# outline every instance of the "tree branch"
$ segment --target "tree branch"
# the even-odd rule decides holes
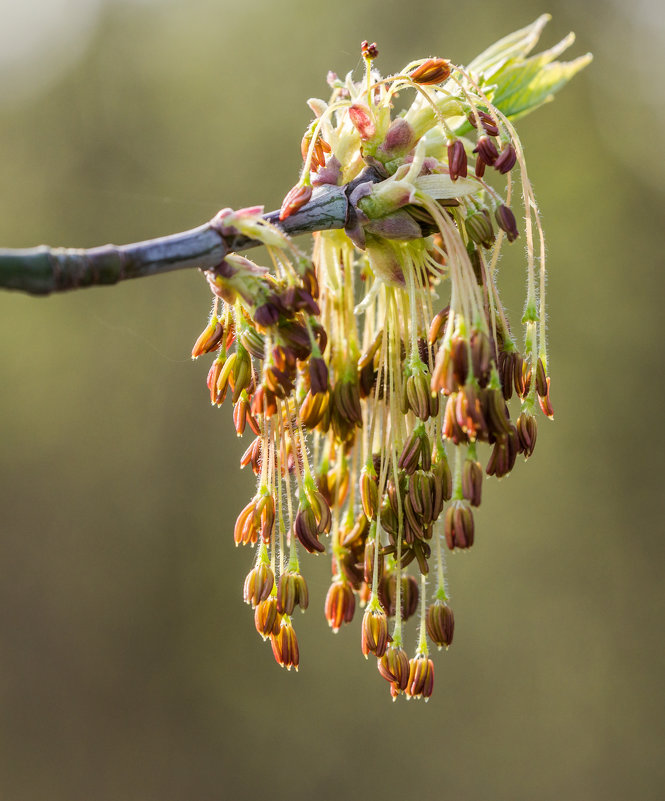
[[[222,236],[211,221],[188,231],[142,242],[119,246],[109,244],[89,249],[53,248],[45,246],[27,249],[0,249],[0,288],[11,289],[35,295],[43,295],[92,286],[112,285],[124,280],[195,267],[210,269],[221,263],[227,253],[258,246],[260,242],[241,236]],[[294,236],[319,230],[343,228],[346,224],[348,204],[346,192],[353,186],[349,183],[346,187],[324,186],[316,190],[308,204],[280,223],[278,211],[267,213],[265,219],[280,226],[287,234]]]

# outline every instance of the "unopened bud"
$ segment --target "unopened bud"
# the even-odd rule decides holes
[[[438,648],[447,647],[452,643],[454,632],[454,616],[451,608],[443,600],[435,600],[428,608],[426,614],[426,625],[427,633],[431,640],[436,644]]]
[[[372,609],[368,607],[363,615],[361,645],[363,654],[367,657],[369,653],[373,653],[378,657],[382,657],[385,653],[388,642],[388,625],[386,613],[381,609]]]
[[[474,521],[472,512],[468,502],[460,500],[456,500],[447,508],[445,518],[445,535],[447,544],[450,550],[457,548],[464,549],[473,545],[474,539]]]
[[[449,173],[451,180],[455,181],[460,177],[466,178],[468,173],[467,160],[466,152],[463,143],[459,138],[448,144],[447,149]]]
[[[340,580],[335,580],[331,585],[326,596],[324,608],[325,616],[333,632],[337,632],[343,623],[352,621],[355,610],[355,598],[352,587],[348,582]]]
[[[507,143],[502,150],[493,164],[494,168],[502,174],[505,174],[511,170],[515,164],[517,159],[515,149],[511,143]]]
[[[425,698],[426,700],[432,695],[434,680],[434,666],[432,660],[421,654],[409,661],[409,676],[405,692],[408,698]]]
[[[432,58],[427,60],[413,71],[410,75],[411,80],[422,85],[432,85],[441,83],[449,78],[451,71],[451,67],[449,62],[440,58]]]
[[[311,185],[296,184],[287,194],[281,206],[279,218],[281,222],[304,206],[310,199],[312,195],[312,189]]]
[[[506,233],[509,242],[513,242],[519,235],[515,217],[511,209],[504,204],[498,206],[495,212],[495,218],[499,227]]]
[[[285,667],[289,670],[293,667],[298,671],[299,659],[299,649],[296,635],[290,620],[286,617],[281,620],[278,632],[271,637],[271,643],[274,657],[280,666]]]

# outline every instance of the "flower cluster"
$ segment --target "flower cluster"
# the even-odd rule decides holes
[[[307,609],[310,594],[300,564],[301,551],[331,555],[332,578],[323,609],[335,633],[362,607],[361,650],[375,656],[393,697],[429,698],[435,678],[428,644],[447,648],[453,640],[454,622],[447,586],[444,552],[470,548],[475,541],[474,508],[480,506],[484,474],[500,477],[510,473],[519,454],[530,457],[537,441],[536,409],[552,418],[545,330],[545,253],[542,229],[519,138],[509,117],[493,99],[489,80],[503,64],[532,47],[533,26],[496,45],[465,69],[439,57],[411,63],[402,72],[384,79],[374,69],[377,45],[362,43],[365,72],[360,81],[329,74],[330,99],[308,101],[315,116],[302,141],[302,177],[284,200],[279,219],[286,220],[327,186],[344,187],[348,205],[343,229],[315,232],[312,258],[301,253],[279,226],[266,221],[260,208],[220,212],[214,223],[223,235],[241,235],[265,244],[271,264],[267,269],[233,253],[206,275],[215,300],[210,320],[191,355],[215,354],[207,379],[212,404],[221,405],[230,394],[237,435],[250,429],[254,437],[240,461],[258,476],[255,494],[236,519],[234,543],[255,546],[256,559],[244,585],[244,600],[253,607],[256,630],[270,644],[279,665],[298,668],[299,650],[292,618],[295,608]],[[498,260],[504,245],[522,235],[525,242],[527,285],[521,345],[511,327],[497,288]],[[406,653],[405,624],[413,617],[419,622],[415,651]],[[518,183],[524,212],[523,230],[519,230],[511,204]]]

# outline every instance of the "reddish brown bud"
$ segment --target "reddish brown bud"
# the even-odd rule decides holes
[[[240,544],[255,544],[258,540],[260,520],[256,510],[256,499],[252,499],[243,509],[237,518],[234,530],[234,539],[236,546]]]
[[[244,601],[254,607],[260,602],[265,600],[269,597],[274,585],[274,573],[269,565],[261,561],[250,571],[245,580],[243,592]]]
[[[483,411],[487,426],[491,436],[498,439],[503,438],[509,435],[512,427],[510,420],[510,414],[502,392],[498,390],[488,389],[482,393],[483,405]]]
[[[300,419],[303,425],[309,429],[313,429],[318,425],[325,415],[329,407],[329,400],[330,396],[328,392],[313,394],[310,389],[300,407]]]
[[[426,625],[427,633],[430,638],[437,646],[440,649],[445,646],[446,648],[453,642],[454,628],[454,616],[451,608],[444,601],[436,599],[428,608],[426,614]]]
[[[536,418],[531,414],[527,412],[522,412],[518,418],[516,425],[519,442],[519,450],[527,458],[532,455],[535,447],[537,435],[537,425]]]
[[[474,521],[472,512],[468,502],[464,500],[456,500],[447,508],[445,516],[445,535],[447,544],[450,550],[457,548],[465,549],[473,545],[474,539]]]
[[[319,357],[311,357],[309,361],[309,369],[310,387],[313,394],[326,392],[328,388],[328,368],[323,358]]]
[[[226,358],[221,355],[214,361],[209,370],[206,383],[210,393],[211,404],[216,404],[218,396],[217,389],[217,384],[226,360]]]
[[[428,334],[428,343],[433,346],[442,334],[447,324],[450,310],[450,306],[447,306],[436,314],[432,320]]]
[[[483,475],[483,471],[480,463],[470,458],[466,458],[463,464],[462,475],[462,490],[464,498],[468,500],[471,506],[478,507],[481,502]]]
[[[279,631],[281,615],[279,615],[277,608],[276,598],[272,596],[256,604],[254,617],[256,630],[261,635],[264,640],[269,636],[275,634]]]
[[[490,136],[498,136],[499,130],[491,115],[484,111],[478,111],[478,116],[480,119],[481,124],[486,133]],[[476,113],[470,112],[467,118],[470,124],[475,128],[477,128]]]
[[[355,381],[349,380],[340,380],[335,385],[332,391],[333,413],[335,413],[343,420],[354,425],[360,425],[362,422],[362,409],[360,403],[360,398],[358,385]]]
[[[411,80],[422,85],[431,85],[438,84],[448,79],[451,72],[451,67],[449,62],[440,58],[430,58],[410,73]]]
[[[293,667],[298,671],[299,661],[299,649],[296,634],[290,621],[285,616],[281,621],[277,632],[271,636],[271,642],[274,658],[280,666],[285,667],[289,670]]]
[[[551,419],[554,413],[552,407],[549,395],[550,391],[550,378],[547,376],[542,358],[539,358],[536,367],[536,391],[538,395],[541,409],[545,415]]]
[[[503,435],[497,438],[491,454],[486,466],[486,473],[500,478],[508,474],[514,466],[519,449],[519,438],[515,427],[511,426],[507,435]]]
[[[515,149],[511,143],[507,143],[504,147],[499,155],[493,164],[494,168],[504,175],[512,169],[516,162],[517,158]]]
[[[508,242],[513,242],[519,236],[519,232],[517,228],[516,220],[512,211],[509,207],[502,203],[495,211],[495,218],[499,227],[507,234]]]
[[[299,573],[287,571],[279,577],[277,592],[277,609],[282,614],[291,615],[298,604],[303,611],[308,607],[309,599],[308,588],[305,579]]]
[[[267,328],[277,323],[281,310],[279,305],[272,301],[270,301],[258,306],[253,313],[253,318],[255,323],[263,328]]]
[[[334,632],[337,632],[343,623],[352,621],[355,610],[355,598],[352,587],[348,582],[340,580],[336,580],[331,585],[326,596],[324,608],[325,616],[330,626]]]
[[[391,689],[396,690],[393,694],[393,699],[395,699],[396,695],[405,690],[407,686],[409,677],[409,662],[407,654],[402,648],[391,643],[388,646],[383,656],[378,660],[377,665],[379,672],[387,681],[391,682]]]
[[[442,452],[435,460],[432,469],[435,479],[441,483],[441,490],[444,502],[448,500],[452,497],[452,473],[444,452]]]
[[[412,576],[402,573],[401,578],[400,594],[401,598],[400,605],[402,620],[405,621],[414,615],[417,610],[419,597],[419,588],[418,581]],[[397,571],[391,571],[381,578],[378,589],[379,598],[384,609],[389,617],[394,617],[397,609],[396,593],[397,585]]]
[[[287,194],[282,204],[279,217],[280,221],[284,220],[304,206],[310,199],[312,195],[312,189],[311,185],[296,184]]]
[[[473,383],[466,383],[455,396],[455,415],[457,424],[472,442],[477,439],[484,440],[488,438],[488,425],[486,421],[478,391]]]
[[[423,655],[419,654],[409,662],[409,676],[405,692],[408,698],[419,698],[423,697],[427,700],[432,695],[434,680],[434,666],[432,660]]]
[[[192,358],[196,358],[205,353],[208,353],[218,348],[221,341],[224,335],[224,328],[217,318],[213,318],[199,336],[192,350]]]
[[[550,377],[546,377],[546,382],[547,390],[545,395],[539,395],[539,404],[544,415],[553,420],[554,413],[550,398]]]
[[[317,521],[312,507],[309,504],[305,504],[300,507],[296,516],[294,527],[295,533],[301,543],[309,553],[319,552],[320,553],[325,551],[325,546],[319,541],[318,537],[319,533]]]
[[[361,647],[363,654],[367,657],[369,653],[373,653],[378,657],[382,657],[385,653],[388,642],[388,625],[386,613],[381,609],[372,609],[368,607],[365,611],[363,618],[362,625]]]
[[[482,331],[475,329],[471,332],[470,340],[471,360],[472,364],[473,374],[481,387],[485,387],[489,381],[492,356],[492,350],[488,335]]]
[[[402,469],[409,475],[413,473],[420,465],[423,470],[428,470],[431,466],[431,446],[424,427],[420,422],[407,438],[403,446],[398,463],[398,466]]]
[[[467,157],[463,142],[459,138],[448,144],[447,149],[449,173],[451,179],[455,181],[460,177],[467,177],[468,172]]]
[[[493,165],[497,159],[499,154],[495,144],[488,136],[481,136],[478,140],[476,146],[473,151],[486,165]]]
[[[355,104],[351,106],[348,111],[352,123],[359,133],[361,140],[366,141],[372,138],[376,132],[376,127],[369,110],[367,107]]]

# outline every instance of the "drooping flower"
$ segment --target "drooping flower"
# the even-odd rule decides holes
[[[313,555],[329,553],[333,579],[325,601],[325,615],[333,631],[352,620],[357,602],[366,606],[362,622],[361,651],[374,654],[393,697],[428,698],[433,691],[434,665],[428,654],[428,638],[440,648],[453,642],[454,619],[447,592],[443,545],[453,550],[470,548],[476,540],[473,509],[481,503],[483,472],[502,477],[513,468],[518,453],[531,457],[537,439],[536,408],[552,417],[545,331],[545,252],[542,227],[513,118],[540,103],[587,62],[552,63],[560,48],[526,59],[547,19],[501,40],[465,69],[439,57],[411,63],[400,73],[383,79],[376,71],[377,45],[362,43],[366,72],[359,82],[330,75],[331,99],[309,101],[316,116],[302,139],[302,174],[282,205],[278,220],[288,220],[329,184],[344,186],[347,209],[345,228],[316,232],[310,258],[257,208],[219,212],[214,225],[265,244],[272,263],[267,269],[233,253],[206,276],[215,299],[209,323],[194,345],[193,356],[215,353],[207,384],[213,405],[231,396],[238,436],[251,429],[255,437],[240,461],[257,475],[257,493],[239,514],[234,534],[236,544],[258,545],[257,561],[245,581],[244,598],[254,607],[256,631],[270,642],[279,665],[298,668],[299,649],[291,617],[297,605],[306,610],[310,596],[299,565],[298,544]],[[512,209],[518,181],[524,212],[527,288],[521,345],[510,324],[498,290],[498,259],[504,245],[520,235]],[[412,617],[419,617],[418,648],[410,661],[403,646],[404,624]],[[483,180],[486,166],[505,183],[500,190]],[[412,92],[412,103],[396,114],[394,99]]]

